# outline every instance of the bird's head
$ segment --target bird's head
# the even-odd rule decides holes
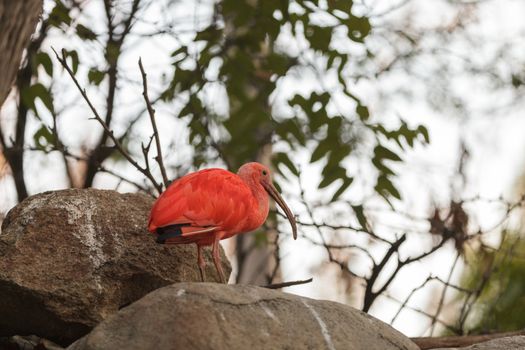
[[[284,212],[291,225],[294,239],[297,239],[297,228],[295,219],[293,214],[275,187],[272,182],[271,173],[268,167],[256,162],[253,162],[242,165],[239,169],[238,174],[242,179],[249,179],[261,185],[265,190],[281,208]]]

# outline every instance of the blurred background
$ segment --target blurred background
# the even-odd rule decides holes
[[[397,0],[323,1],[231,0],[215,1],[165,0],[45,0],[44,11],[21,64],[14,87],[2,107],[0,117],[0,218],[25,197],[48,190],[92,187],[159,194],[154,185],[118,152],[52,50],[66,56],[68,65],[100,115],[129,154],[162,184],[153,146],[146,152],[153,133],[142,93],[143,86],[138,61],[141,57],[148,77],[149,96],[155,108],[164,161],[170,180],[204,167],[223,167],[235,172],[244,162],[259,161],[272,167],[276,184],[299,220],[299,240],[293,241],[284,217],[274,209],[263,230],[222,242],[234,269],[229,283],[264,284],[313,278],[312,283],[287,288],[288,292],[346,303],[371,314],[410,336],[481,333],[525,328],[525,245],[523,235],[525,121],[523,92],[525,85],[525,2],[518,0]]]

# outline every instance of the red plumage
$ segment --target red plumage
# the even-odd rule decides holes
[[[177,224],[190,224],[191,226],[183,226],[181,236],[168,239],[166,243],[176,244],[181,243],[200,243],[206,245],[212,243],[214,236],[205,231],[203,234],[193,233],[214,227],[214,232],[220,232],[220,239],[228,238],[234,234],[254,230],[262,224],[253,214],[257,211],[258,204],[249,187],[239,176],[223,169],[214,168],[203,170],[189,174],[177,180],[161,195],[152,208],[149,223],[149,231],[156,232],[157,228]]]

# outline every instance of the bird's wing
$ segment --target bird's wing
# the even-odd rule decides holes
[[[250,189],[238,176],[223,169],[208,169],[187,175],[174,182],[158,199],[154,205],[151,212],[148,227],[150,231],[159,235],[157,240],[168,243],[189,243],[199,240],[215,231],[227,231],[234,230],[248,214],[254,200]]]

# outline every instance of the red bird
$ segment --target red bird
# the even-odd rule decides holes
[[[182,244],[197,243],[198,262],[201,278],[204,282],[204,272],[205,262],[202,256],[201,250],[203,246],[212,245],[213,262],[219,274],[221,282],[225,282],[224,273],[220,264],[219,241],[237,234],[255,230],[263,224],[269,213],[269,194],[283,210],[292,226],[293,238],[297,239],[297,231],[295,219],[291,211],[273,185],[269,169],[260,163],[252,162],[243,165],[236,174],[223,169],[216,168],[203,170],[191,173],[175,181],[160,196],[154,204],[150,214],[148,230],[157,235],[157,243]]]

